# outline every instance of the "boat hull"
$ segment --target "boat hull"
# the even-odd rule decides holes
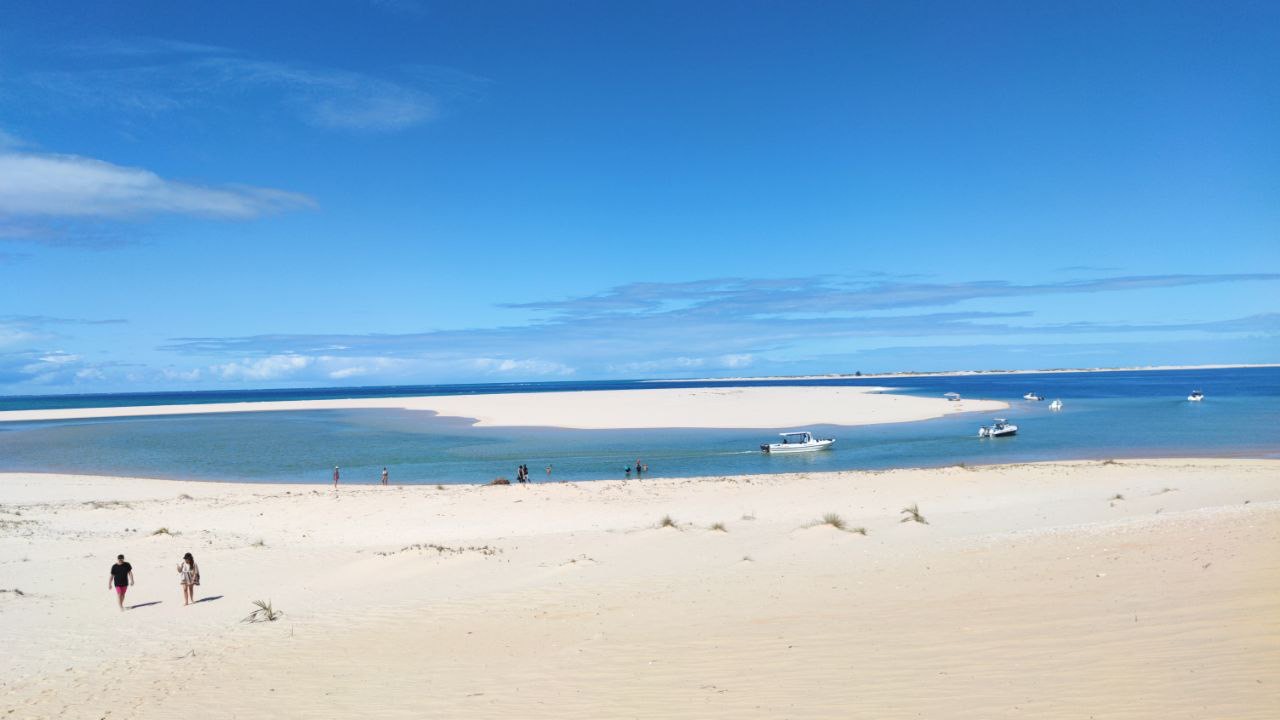
[[[830,448],[834,443],[834,439],[825,439],[803,444],[786,444],[780,443],[761,445],[762,451],[767,454],[788,454],[818,451]]]

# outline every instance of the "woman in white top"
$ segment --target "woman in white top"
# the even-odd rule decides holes
[[[178,565],[177,569],[184,598],[184,605],[188,605],[194,602],[194,587],[199,585],[200,579],[198,566],[195,562],[192,554],[188,552],[183,557],[183,561]]]

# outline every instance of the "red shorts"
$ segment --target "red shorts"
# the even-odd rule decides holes
[[[116,586],[115,589],[118,595],[124,595],[127,590],[127,586]]]

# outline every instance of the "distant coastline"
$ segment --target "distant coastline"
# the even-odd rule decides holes
[[[902,371],[886,373],[838,373],[818,375],[707,377],[695,378],[663,379],[644,380],[640,382],[662,383],[667,382],[738,382],[867,379],[910,377],[961,377],[981,375],[998,375],[1096,373],[1138,371],[1161,371],[1272,368],[1280,367],[1280,363],[1261,363],[1257,364],[1164,365],[1081,368],[1023,369],[950,370],[942,371]]]

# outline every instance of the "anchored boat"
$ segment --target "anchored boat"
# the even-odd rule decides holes
[[[1050,411],[1058,411],[1062,409],[1063,405],[1062,401],[1060,399],[1056,399],[1048,406]]]
[[[1204,396],[1203,392],[1199,390],[1195,390],[1188,396],[1187,400],[1194,402],[1199,402],[1203,400]]]
[[[1016,434],[1018,429],[1017,426],[1009,423],[1005,419],[997,418],[992,426],[982,426],[979,430],[978,437],[1001,437],[1012,436]]]
[[[815,438],[809,431],[798,431],[800,432],[780,433],[783,442],[764,444],[760,446],[761,450],[767,454],[794,453],[820,450],[830,447],[834,442],[834,438],[827,438],[823,439]]]
[[[1022,397],[1026,400],[1033,401],[1042,401],[1044,397],[1033,392],[1028,392]]]

